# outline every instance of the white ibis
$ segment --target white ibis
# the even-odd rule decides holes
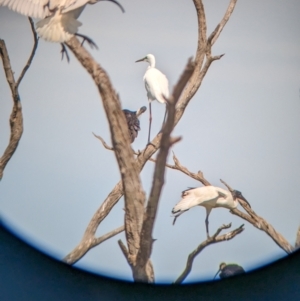
[[[236,264],[227,264],[223,262],[222,262],[219,267],[219,269],[217,273],[216,274],[213,279],[215,279],[218,274],[221,279],[227,278],[235,275],[244,274],[245,272],[245,270],[240,266]]]
[[[175,218],[174,217],[173,226],[176,220],[179,215],[193,207],[198,206],[202,206],[206,208],[206,217],[205,221],[207,237],[209,238],[208,222],[208,218],[210,213],[213,208],[222,207],[228,209],[235,209],[238,205],[238,198],[243,199],[250,206],[246,199],[242,195],[240,191],[234,190],[231,194],[231,192],[218,187],[210,186],[203,186],[205,187],[194,188],[190,188],[182,192],[182,198],[178,204],[173,208],[172,212]]]
[[[132,144],[138,135],[138,131],[140,131],[140,122],[138,118],[138,114],[139,115],[146,111],[146,107],[142,107],[137,111],[132,111],[125,109],[123,111],[127,122],[130,135],[130,140]]]
[[[115,0],[0,0],[0,6],[6,6],[10,9],[16,12],[24,15],[30,17],[42,19],[36,23],[36,30],[39,36],[44,39],[51,42],[58,42],[62,43],[68,41],[73,35],[77,35],[81,37],[91,45],[96,46],[94,42],[87,37],[77,33],[78,27],[83,24],[77,20],[83,10],[87,4],[94,4],[100,1],[109,1],[118,5],[124,13],[123,7]]]
[[[149,104],[149,124],[148,141],[149,144],[150,140],[150,136],[152,119],[151,102],[155,100],[163,104],[168,102],[165,100],[168,99],[169,95],[168,79],[166,77],[162,72],[155,68],[155,58],[153,54],[148,54],[143,58],[135,62],[139,62],[144,61],[149,63],[147,70],[143,78],[145,85],[146,90]],[[166,116],[167,110],[167,106],[166,109],[163,124],[164,124]]]

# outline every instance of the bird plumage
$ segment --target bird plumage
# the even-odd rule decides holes
[[[222,279],[237,275],[246,273],[245,272],[245,270],[240,265],[234,264],[227,264],[223,262],[222,262],[219,267],[219,269],[213,279],[219,274],[219,277]],[[220,275],[219,273],[220,271]]]
[[[151,107],[151,102],[155,100],[163,104],[164,104],[169,97],[169,85],[167,77],[159,70],[155,66],[155,58],[153,54],[148,54],[142,59],[135,61],[138,62],[144,61],[150,63],[143,78],[145,86],[147,92],[147,96],[149,104],[149,128],[148,143],[150,139],[150,134],[152,118]],[[167,107],[166,110],[164,120],[165,121],[167,111]]]
[[[140,131],[140,122],[136,114],[137,113],[136,111],[132,111],[125,109],[123,111],[126,119],[130,135],[131,143],[133,143],[135,139],[138,135],[138,131]]]
[[[187,189],[182,192],[182,199],[175,206],[171,212],[177,216],[193,207],[198,206],[202,206],[212,208],[218,207],[222,207],[232,209],[236,208],[238,204],[233,198],[230,192],[221,188],[212,186],[203,186],[205,187],[191,188]]]
[[[219,187],[211,186],[203,186],[205,187],[194,188],[190,188],[182,192],[182,199],[176,204],[172,210],[174,217],[173,226],[176,220],[181,214],[190,209],[196,206],[202,206],[206,208],[206,218],[205,220],[207,237],[209,237],[208,224],[208,218],[210,213],[213,208],[222,207],[228,209],[235,209],[238,205],[238,198],[241,198],[249,204],[246,199],[242,196],[241,192],[234,190],[231,192],[223,189]]]
[[[42,19],[36,23],[36,30],[39,36],[47,41],[63,43],[69,40],[78,31],[78,27],[83,24],[77,20],[87,3],[88,4],[94,4],[100,1],[110,1],[118,5],[123,10],[122,6],[114,0],[0,0],[0,6],[6,6],[10,9],[25,16]]]

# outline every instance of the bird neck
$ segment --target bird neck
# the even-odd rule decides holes
[[[155,68],[155,59],[153,56],[149,61],[149,65],[148,69],[151,68]]]

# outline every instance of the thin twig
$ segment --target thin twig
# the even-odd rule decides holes
[[[36,50],[38,46],[38,38],[37,34],[35,30],[34,23],[31,17],[28,17],[33,35],[34,41],[33,50],[32,48],[31,54],[19,77],[16,84],[16,88],[17,90],[25,74],[29,68],[31,64],[35,54]]]
[[[237,0],[231,0],[223,18],[219,24],[217,25],[215,29],[211,34],[208,39],[208,44],[210,44],[212,46],[218,38],[224,27],[228,21],[235,7]]]
[[[190,272],[191,272],[194,259],[199,255],[204,248],[212,244],[230,240],[234,238],[237,235],[244,231],[244,225],[242,225],[234,230],[220,236],[219,235],[222,230],[227,229],[231,227],[231,224],[227,225],[223,225],[219,227],[215,234],[211,237],[208,238],[200,244],[199,244],[197,248],[189,254],[187,261],[186,266],[184,270],[179,277],[175,280],[174,284],[179,284],[183,282]]]
[[[114,151],[114,148],[108,145],[101,136],[99,136],[94,133],[93,134],[94,136],[101,141],[105,149],[106,148],[108,150]]]

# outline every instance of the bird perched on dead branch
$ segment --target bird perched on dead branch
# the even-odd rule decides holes
[[[218,274],[221,279],[227,278],[233,276],[246,273],[245,272],[245,270],[240,266],[236,264],[227,264],[223,262],[222,262],[219,267],[219,269],[213,279],[215,279]]]
[[[138,135],[138,131],[140,131],[140,122],[138,118],[138,116],[146,111],[146,107],[144,106],[137,111],[132,111],[125,109],[123,111],[127,122],[130,135],[130,140],[132,144]]]
[[[83,35],[77,33],[78,27],[83,24],[77,20],[87,4],[94,4],[100,1],[109,1],[118,5],[124,13],[123,7],[115,0],[0,0],[0,6],[6,6],[10,9],[16,12],[24,15],[30,17],[42,19],[36,23],[36,30],[39,36],[44,39],[51,42],[58,42],[62,43],[67,41],[74,35],[78,35],[88,42],[92,47],[97,45],[89,38]]]
[[[196,206],[202,206],[206,208],[206,217],[205,221],[207,237],[209,238],[208,222],[208,218],[211,211],[214,208],[222,207],[228,209],[235,209],[238,205],[238,198],[243,199],[250,206],[246,199],[242,195],[240,191],[234,190],[230,192],[221,188],[212,186],[203,186],[205,187],[194,188],[190,188],[182,192],[182,198],[178,204],[173,208],[172,212],[175,218],[174,217],[173,226],[178,216],[179,216],[184,212]]]
[[[151,102],[155,100],[162,104],[166,103],[167,105],[167,100],[169,96],[168,80],[164,74],[159,70],[155,68],[155,58],[153,54],[148,54],[142,59],[135,61],[138,62],[144,61],[149,63],[147,70],[143,78],[145,85],[146,90],[149,104],[149,124],[148,141],[149,144],[150,140],[150,136],[152,119]],[[167,110],[167,106],[166,108],[163,123],[164,124],[166,118]]]

